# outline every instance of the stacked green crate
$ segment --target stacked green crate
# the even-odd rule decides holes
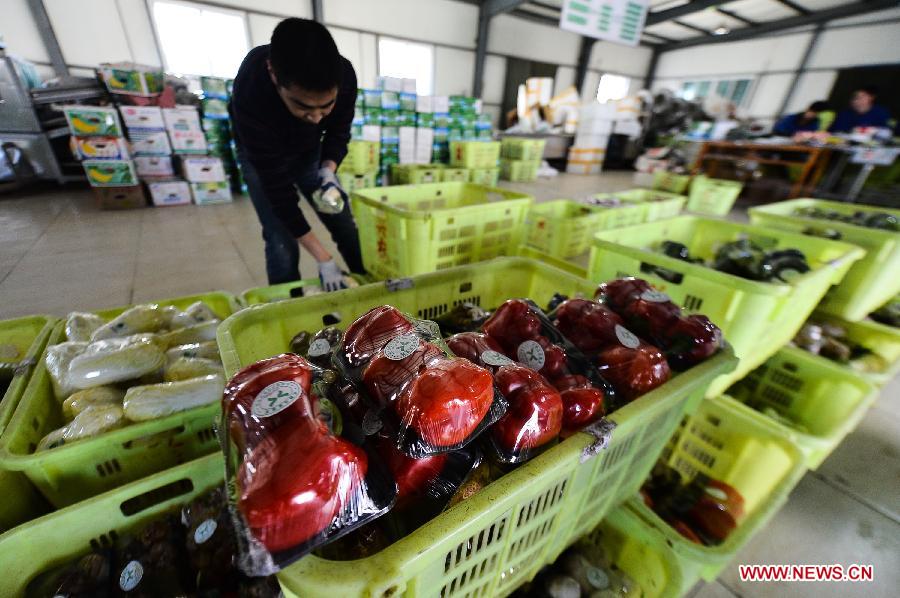
[[[342,186],[348,194],[352,193],[358,190],[376,186],[379,175],[379,168],[381,155],[379,142],[366,141],[357,139],[351,141],[348,145],[348,152],[338,169],[337,174]]]
[[[506,137],[501,140],[501,177],[505,180],[521,182],[530,182],[535,180],[541,163],[546,139],[538,139],[522,137]]]

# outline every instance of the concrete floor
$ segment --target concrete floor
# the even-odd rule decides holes
[[[87,189],[65,189],[0,198],[0,320],[39,312],[63,316],[71,310],[90,310],[214,290],[237,292],[266,284],[260,228],[250,202],[244,196],[227,205],[198,207],[193,206],[114,212],[98,212]],[[860,425],[816,472],[809,472],[794,491],[787,505],[726,569],[715,583],[698,585],[695,596],[704,598],[773,596],[897,596],[900,577],[900,381],[894,380]],[[739,582],[736,564],[873,564],[876,582],[870,584],[804,583],[783,584]],[[565,175],[528,184],[506,184],[543,200],[559,197],[579,198],[595,192],[620,190],[632,186],[631,173],[606,173],[598,177]],[[314,261],[305,256],[300,265],[303,275],[314,276]],[[313,228],[325,239],[324,229],[316,223]]]

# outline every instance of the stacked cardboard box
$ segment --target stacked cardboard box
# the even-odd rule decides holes
[[[610,136],[612,134],[615,120],[615,105],[611,103],[600,104],[594,101],[581,106],[574,144],[569,151],[566,171],[570,173],[579,174],[600,174]]]
[[[203,129],[198,109],[193,106],[178,106],[172,109],[162,109],[166,126],[175,154],[180,156],[181,174],[189,184],[194,204],[201,205],[227,202],[232,200],[230,183],[221,157],[207,155],[209,151],[206,134]]]
[[[146,183],[153,206],[165,206],[190,204],[190,193],[186,182],[176,178],[172,157],[172,151],[161,108],[157,106],[142,106],[120,105],[119,109],[130,140],[136,168],[137,175]]]
[[[74,155],[81,160],[99,207],[103,209],[137,208],[146,206],[146,199],[137,177],[124,137],[124,132],[116,109],[111,107],[80,105],[70,105],[62,108],[71,132],[70,144]]]
[[[228,110],[228,103],[231,93],[231,80],[213,77],[201,77],[201,86],[202,94],[201,107],[203,114],[202,125],[207,142],[208,154],[222,159],[225,169],[233,190],[240,190],[245,188],[236,153],[236,148],[232,134],[232,124]]]

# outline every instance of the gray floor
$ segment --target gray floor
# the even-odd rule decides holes
[[[36,313],[63,315],[75,309],[95,309],[220,289],[237,293],[266,283],[262,244],[258,222],[247,198],[238,198],[233,204],[202,207],[192,206],[104,213],[94,208],[89,190],[55,190],[14,198],[0,198],[0,319]],[[718,581],[696,587],[696,595],[705,598],[725,596],[897,596],[900,583],[900,383],[895,379],[856,430],[816,472],[809,473],[794,491],[787,505],[726,569]],[[736,564],[873,564],[876,582],[869,584],[803,583],[785,584],[739,582]],[[595,192],[620,190],[632,186],[631,174],[609,173],[597,177],[568,175],[510,187],[531,193],[539,200],[566,197],[579,198]],[[314,263],[306,256],[300,265],[304,276],[315,274]],[[324,239],[322,226],[314,226]]]

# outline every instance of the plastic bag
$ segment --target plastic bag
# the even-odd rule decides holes
[[[162,329],[165,324],[164,312],[157,304],[145,304],[131,307],[112,320],[95,330],[90,341],[97,341],[120,337],[125,337],[146,332],[157,332]]]
[[[197,301],[183,311],[173,315],[170,321],[169,328],[182,328],[192,326],[201,323],[213,321],[218,319],[216,315],[206,304],[201,301]]]
[[[131,380],[159,370],[165,364],[165,356],[156,337],[151,334],[138,334],[132,336],[92,342],[85,350],[74,357],[69,364],[68,370],[69,382],[74,389],[83,389]]]
[[[188,344],[197,344],[204,343],[216,340],[216,333],[219,322],[218,320],[211,320],[209,321],[175,329],[159,335],[161,342],[167,347],[181,346]]]
[[[145,421],[161,418],[172,414],[215,403],[220,399],[224,385],[224,376],[217,374],[212,374],[178,381],[147,385],[133,386],[126,391],[123,401],[124,414],[130,421]]]
[[[167,382],[172,382],[210,375],[218,375],[224,380],[224,369],[222,365],[219,361],[210,359],[195,357],[181,357],[167,364],[164,374],[164,380]]]
[[[434,322],[412,320],[391,306],[381,306],[371,310],[347,327],[341,346],[335,349],[332,360],[341,372],[368,400],[372,413],[368,418],[381,420],[387,434],[395,439],[398,448],[410,457],[421,458],[463,448],[500,417],[506,408],[504,398],[496,392],[489,372],[469,361],[452,357],[440,337],[440,331]]]
[[[177,345],[169,348],[166,353],[167,362],[171,363],[179,358],[199,358],[210,359],[221,362],[218,346],[215,340],[211,340],[198,343],[192,343]]]
[[[65,325],[65,333],[68,341],[83,342],[89,342],[96,331],[106,323],[101,317],[91,313],[79,312],[73,312],[68,315]]]
[[[101,386],[75,392],[64,401],[62,407],[64,417],[69,420],[73,419],[88,407],[102,405],[116,405],[121,407],[124,394],[124,392],[114,387],[108,386]]]
[[[50,377],[56,398],[62,402],[77,390],[73,385],[69,375],[69,369],[73,359],[85,352],[90,343],[69,341],[47,347],[44,358],[45,366]]]
[[[252,576],[272,574],[312,550],[349,532],[387,512],[396,498],[396,487],[380,460],[367,452],[362,432],[341,424],[339,433],[328,427],[320,416],[324,395],[335,377],[334,372],[318,369],[298,355],[286,354],[258,362],[239,371],[227,385],[222,400],[221,440],[225,454],[229,501],[237,536],[239,569]]]
[[[81,439],[96,436],[110,430],[122,427],[125,423],[124,411],[120,405],[103,405],[89,406],[76,415],[74,419],[66,425],[47,434],[38,444],[36,451],[48,450]]]
[[[331,356],[335,348],[340,346],[344,333],[336,327],[327,327],[314,334],[304,331],[297,333],[290,342],[291,351],[304,357],[319,368],[332,369]]]

